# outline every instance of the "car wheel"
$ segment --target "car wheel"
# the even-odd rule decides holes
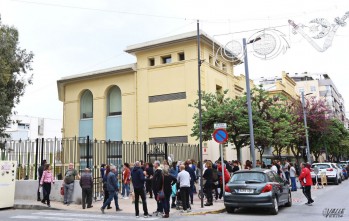
[[[274,198],[273,199],[273,208],[271,210],[271,214],[273,215],[277,215],[278,213],[279,208],[278,207],[278,201],[276,197]]]
[[[336,185],[340,184],[338,182],[338,178],[336,176],[334,183]]]
[[[226,206],[226,209],[227,213],[234,213],[236,208],[234,207],[232,207]]]
[[[338,182],[341,183],[342,183],[342,178],[340,178]]]
[[[287,207],[291,207],[292,205],[292,196],[290,191],[288,195],[288,200],[286,204],[284,205]]]

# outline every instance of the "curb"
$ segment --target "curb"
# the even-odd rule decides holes
[[[35,210],[61,210],[61,209],[50,207],[45,206],[41,205],[34,205],[20,204],[16,204],[12,207],[15,209],[20,209]]]
[[[183,214],[181,215],[188,216],[200,215],[213,214],[217,214],[225,212],[227,210],[224,208],[220,209],[214,210],[209,211],[197,212],[195,212],[187,214]]]

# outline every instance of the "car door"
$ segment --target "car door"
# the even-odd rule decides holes
[[[277,174],[274,171],[273,175],[274,174],[278,189],[279,189],[279,202],[285,202],[288,198],[288,191],[287,186],[289,185],[285,185],[285,183],[283,179]]]

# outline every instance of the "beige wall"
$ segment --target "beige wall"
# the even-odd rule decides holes
[[[198,143],[195,137],[190,136],[193,125],[193,115],[197,110],[187,105],[194,103],[198,98],[198,69],[196,40],[188,41],[160,47],[155,47],[135,52],[137,60],[137,71],[124,74],[115,73],[106,75],[100,74],[98,78],[88,79],[90,77],[70,80],[64,83],[64,137],[73,137],[79,135],[80,105],[80,96],[87,89],[92,92],[94,101],[94,114],[93,129],[94,139],[106,139],[106,121],[107,93],[109,88],[114,85],[118,86],[121,90],[122,96],[122,141],[147,141],[151,138],[160,137],[167,137],[188,136],[188,143],[194,144]],[[212,51],[212,45],[204,40],[201,44],[201,59],[204,61],[201,66],[201,87],[202,91],[214,93],[218,85],[224,91],[228,88],[230,97],[242,96],[245,89],[245,76],[233,76],[233,64],[219,56],[219,66],[217,67],[210,57],[214,57]],[[149,96],[154,96],[181,92],[186,92],[186,99],[156,102],[150,103]],[[219,156],[219,150],[214,141],[207,142],[209,146],[208,158],[213,159]],[[236,159],[236,151],[228,148],[226,152],[228,159]],[[161,57],[171,55],[172,61],[168,64],[161,64]],[[184,53],[185,61],[178,61],[178,53]],[[155,60],[155,66],[148,65],[150,58]],[[223,62],[226,68],[222,67]]]
[[[127,139],[132,141],[136,139],[136,132],[135,127],[136,123],[135,110],[135,92],[134,73],[130,73],[128,74],[116,75],[95,79],[76,81],[66,84],[64,90],[64,105],[63,120],[64,128],[63,137],[73,137],[79,135],[80,107],[80,101],[82,93],[86,90],[90,90],[93,96],[93,131],[94,139],[106,139],[106,120],[107,104],[106,100],[108,92],[108,89],[115,85],[120,88],[122,96],[122,122],[128,122],[122,124],[123,132],[123,138]]]

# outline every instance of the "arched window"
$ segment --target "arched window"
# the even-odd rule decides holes
[[[122,114],[121,103],[121,92],[119,88],[120,87],[115,86],[111,88],[108,95],[108,111],[107,115],[110,116],[120,115]]]
[[[92,91],[86,90],[83,94],[81,98],[80,109],[80,118],[83,119],[93,118],[93,96],[91,92]]]

